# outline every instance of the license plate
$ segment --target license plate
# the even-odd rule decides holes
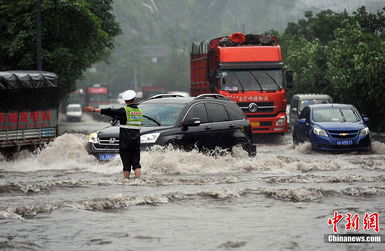
[[[116,154],[100,154],[99,156],[99,160],[106,161],[113,160],[116,156]]]
[[[254,127],[259,127],[260,126],[260,122],[251,122],[251,126]]]
[[[337,141],[337,145],[352,145],[353,143],[353,141],[351,140],[345,140],[343,141]]]

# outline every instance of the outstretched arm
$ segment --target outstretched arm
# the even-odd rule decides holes
[[[101,112],[101,109],[100,108],[96,108],[92,106],[88,106],[83,109],[87,112]]]

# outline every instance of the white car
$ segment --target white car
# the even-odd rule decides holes
[[[67,121],[71,122],[72,121],[81,121],[82,115],[82,108],[80,104],[69,104],[67,107],[66,111],[66,115]]]

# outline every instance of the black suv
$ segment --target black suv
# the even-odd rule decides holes
[[[234,102],[221,95],[215,94],[204,94],[197,97],[176,97],[177,95],[166,95],[158,95],[142,102],[138,105],[144,115],[143,124],[141,130],[141,148],[145,149],[155,145],[167,145],[171,144],[176,147],[188,150],[196,147],[201,150],[208,149],[213,149],[217,147],[232,150],[235,146],[240,146],[249,153],[250,156],[254,156],[256,152],[256,147],[252,143],[252,135],[249,122],[238,105]],[[118,121],[114,121],[110,127],[105,128],[98,132],[90,134],[88,146],[88,152],[94,155],[100,160],[112,160],[119,151],[119,130]]]

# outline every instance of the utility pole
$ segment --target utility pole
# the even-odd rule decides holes
[[[138,89],[138,85],[137,70],[137,64],[138,63],[134,62],[134,89],[137,93]]]
[[[36,69],[38,70],[42,70],[42,34],[41,28],[42,30],[41,23],[41,0],[36,0]]]

